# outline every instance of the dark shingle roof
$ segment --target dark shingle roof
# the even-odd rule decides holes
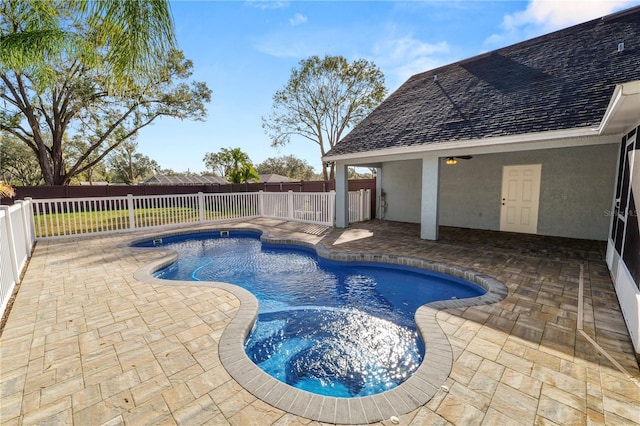
[[[640,79],[640,6],[623,12],[581,24],[485,54],[413,76],[391,95],[332,149],[326,156],[348,154],[390,148],[431,144],[442,142],[590,127],[600,123],[616,84]],[[618,53],[618,45],[624,41],[624,50]]]

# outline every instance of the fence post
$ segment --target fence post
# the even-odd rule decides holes
[[[365,200],[364,205],[366,209],[367,214],[365,214],[365,219],[367,220],[371,220],[371,191],[370,189],[366,189],[365,194]]]
[[[258,210],[257,215],[262,217],[263,216],[264,208],[264,192],[261,190],[259,190],[258,193]]]
[[[4,211],[5,215],[5,224],[8,246],[8,250],[10,255],[10,259],[12,274],[15,282],[18,283],[20,278],[20,273],[15,244],[12,224],[10,210],[9,206],[0,206],[0,210]]]
[[[199,218],[199,222],[202,222],[201,223],[205,221],[205,207],[204,196],[203,192],[198,192],[198,200]]]
[[[329,191],[329,222],[329,226],[334,226],[335,224],[335,200],[336,194],[335,190],[330,190],[332,191]]]
[[[294,217],[293,195],[293,191],[289,190],[287,194],[288,194],[287,198],[288,216],[289,219],[293,219]]]
[[[135,210],[133,195],[131,194],[127,194],[127,201],[129,216],[129,229],[134,230],[136,227],[135,223],[135,219],[134,208]]]
[[[16,204],[20,206],[21,227],[26,247],[30,249],[32,247],[30,239],[30,235],[27,219],[26,212],[27,208],[26,206],[27,202],[20,200],[16,200]]]
[[[24,222],[26,233],[28,230],[27,239],[30,248],[33,248],[34,242],[36,241],[35,230],[35,219],[34,215],[33,202],[31,197],[26,197],[24,200],[25,209],[23,210]]]
[[[360,222],[364,221],[364,198],[365,200],[364,193],[364,189],[360,189],[359,192],[359,220]]]

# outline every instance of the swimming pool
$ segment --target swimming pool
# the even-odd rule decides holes
[[[295,387],[323,395],[346,397],[371,395],[391,389],[401,383],[418,368],[424,355],[424,348],[415,327],[413,316],[417,308],[424,304],[437,300],[475,297],[486,292],[481,287],[458,278],[406,266],[360,262],[338,262],[319,258],[312,249],[260,243],[259,233],[232,232],[221,238],[220,232],[175,236],[147,242],[138,246],[159,245],[179,252],[178,261],[154,274],[162,279],[217,281],[229,282],[248,289],[258,298],[260,305],[258,318],[245,343],[245,351],[253,361],[272,376]]]

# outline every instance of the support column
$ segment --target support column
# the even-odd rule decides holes
[[[376,169],[376,188],[375,193],[376,199],[376,211],[372,213],[372,218],[375,217],[375,219],[381,220],[384,218],[385,210],[385,206],[383,206],[382,191],[383,171],[381,166]]]
[[[347,165],[344,163],[336,162],[335,171],[336,207],[335,211],[336,215],[336,227],[340,228],[344,228],[348,227],[348,221],[349,217],[348,212],[348,176]]]
[[[438,232],[439,220],[438,216],[439,188],[439,172],[440,162],[438,157],[424,157],[422,163],[422,180],[421,203],[421,239],[438,240]]]

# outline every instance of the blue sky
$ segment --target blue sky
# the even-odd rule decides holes
[[[292,69],[302,60],[314,55],[343,55],[350,61],[361,58],[372,61],[383,71],[390,94],[411,75],[640,4],[640,0],[628,1],[565,1],[561,0],[497,1],[254,1],[175,1],[171,3],[179,46],[194,63],[194,80],[206,82],[213,93],[205,122],[182,121],[164,118],[141,131],[138,138],[138,151],[157,161],[162,167],[180,171],[202,172],[206,169],[202,158],[208,152],[216,152],[225,147],[241,147],[256,165],[269,157],[292,154],[305,160],[319,172],[321,161],[318,145],[302,139],[293,139],[289,145],[275,150],[261,127],[261,118],[271,112],[273,94],[286,85]]]

